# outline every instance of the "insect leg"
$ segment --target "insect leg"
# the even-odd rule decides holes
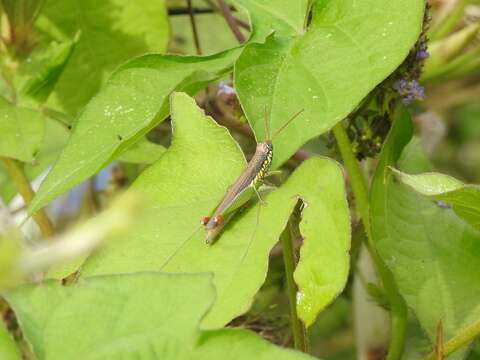
[[[261,204],[261,205],[265,205],[267,204],[266,201],[263,200],[259,192],[258,191],[258,190],[254,185],[253,188]]]

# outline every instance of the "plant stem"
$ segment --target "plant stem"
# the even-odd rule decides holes
[[[369,211],[369,205],[368,192],[366,182],[361,172],[360,166],[352,150],[352,147],[350,141],[342,124],[340,122],[333,127],[333,132],[346,169],[347,169],[356,202],[356,206],[363,223],[368,238],[371,239],[371,235]]]
[[[405,341],[407,320],[407,307],[396,286],[392,274],[378,254],[376,250],[372,235],[370,220],[369,199],[366,181],[362,174],[359,164],[352,150],[351,143],[341,122],[334,126],[333,130],[339,150],[344,162],[345,167],[348,172],[352,189],[356,202],[356,206],[363,223],[367,236],[367,246],[380,278],[390,305],[391,324],[392,332],[387,358],[387,360],[393,360],[400,359],[403,351]]]
[[[218,0],[218,3],[221,10],[226,21],[232,32],[238,41],[239,43],[243,43],[246,40],[240,29],[236,19],[232,15],[230,7],[226,4],[224,0]]]
[[[25,205],[28,206],[32,200],[34,196],[34,192],[31,187],[30,183],[25,174],[19,162],[13,159],[1,157],[7,171],[12,180],[21,196],[23,197]],[[53,226],[44,209],[41,209],[32,215],[33,218],[38,225],[41,231],[43,236],[46,238],[50,237],[54,235],[54,230]]]
[[[296,262],[292,243],[291,228],[293,225],[291,221],[289,221],[288,225],[282,233],[280,239],[282,246],[285,271],[290,311],[290,317],[294,344],[294,348],[303,352],[307,352],[306,330],[302,322],[298,317],[296,307],[297,287],[294,281],[293,274]]]
[[[183,7],[172,7],[167,9],[168,13],[169,16],[186,15],[190,13],[190,9]],[[209,14],[214,13],[215,10],[211,8],[203,7],[192,7],[191,10],[194,14]]]
[[[473,340],[480,335],[480,319],[478,321],[467,327],[461,330],[460,333],[455,336],[445,343],[443,347],[443,354],[445,357],[451,354],[463,346],[467,344]],[[435,352],[431,352],[424,360],[431,360],[435,359]]]
[[[214,3],[209,1],[210,7],[192,7],[193,14],[210,14],[214,13],[221,12],[220,8]],[[184,7],[172,7],[167,9],[168,15],[170,16],[189,15],[189,9]],[[232,15],[236,23],[241,27],[247,30],[251,30],[249,24],[240,19],[239,19]],[[230,5],[230,10],[234,12],[234,10]],[[1,37],[0,40],[1,42]]]
[[[187,4],[188,8],[190,21],[192,30],[193,37],[197,55],[201,55],[202,53],[200,45],[199,37],[197,29],[196,24],[195,18],[192,5],[192,0],[187,0]]]
[[[246,22],[234,16],[233,13],[232,14],[232,16],[235,20],[239,27],[244,28],[244,29],[250,31],[250,25]],[[204,0],[210,7],[210,8],[216,12],[222,12],[218,5],[212,0]],[[237,10],[232,6],[229,7],[230,11],[233,12]]]

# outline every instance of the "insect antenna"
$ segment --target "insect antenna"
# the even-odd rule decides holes
[[[295,119],[302,113],[303,113],[304,109],[302,109],[296,113],[288,120],[282,125],[280,129],[277,130],[274,134],[271,139],[272,140],[283,130]]]
[[[269,119],[267,109],[267,105],[265,105],[264,110],[264,117],[265,135],[265,140],[270,140],[270,128]]]

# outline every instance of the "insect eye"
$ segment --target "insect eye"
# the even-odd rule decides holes
[[[205,225],[209,222],[210,218],[211,217],[202,217],[201,222],[200,220],[201,225]]]

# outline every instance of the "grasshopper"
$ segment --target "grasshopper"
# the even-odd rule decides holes
[[[303,112],[303,108],[282,125],[280,129],[276,131],[271,139],[267,116],[265,116],[265,129],[266,139],[257,144],[255,153],[235,182],[229,188],[227,192],[210,216],[206,216],[201,219],[201,224],[205,226],[206,232],[206,243],[211,244],[215,241],[224,226],[232,217],[237,209],[244,205],[252,196],[254,192],[262,203],[263,201],[259,193],[258,188],[262,185],[265,178],[268,174],[273,158],[273,147],[272,140],[296,118]]]

